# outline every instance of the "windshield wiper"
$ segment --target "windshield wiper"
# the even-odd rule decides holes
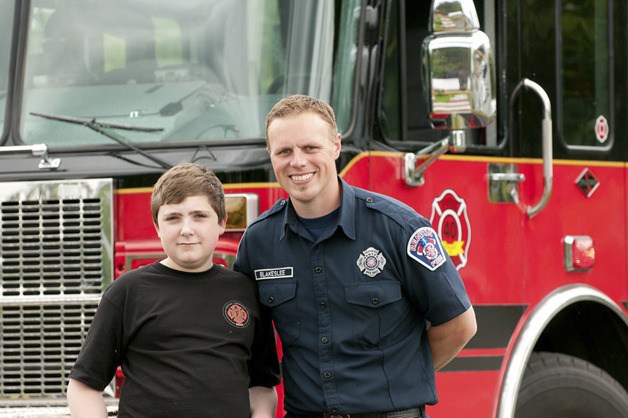
[[[125,138],[113,131],[113,129],[141,132],[158,132],[163,131],[163,128],[140,127],[114,123],[99,121],[94,118],[91,119],[74,117],[62,115],[42,113],[38,112],[30,112],[31,115],[58,121],[75,124],[82,125],[111,139],[121,145],[129,149],[134,151],[152,161],[156,163],[161,167],[165,169],[172,168],[171,164],[159,158],[154,156],[139,148]]]

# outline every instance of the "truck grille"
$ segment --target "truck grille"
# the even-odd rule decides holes
[[[103,290],[112,280],[112,180],[93,179],[70,181],[0,183],[0,228],[2,240],[0,247],[0,371],[0,400],[27,404],[36,401],[39,405],[44,398],[52,400],[64,398],[68,374],[77,357]]]

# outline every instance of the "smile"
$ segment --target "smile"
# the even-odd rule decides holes
[[[296,175],[288,176],[294,181],[305,181],[309,179],[315,175],[312,173],[308,173],[306,174]]]

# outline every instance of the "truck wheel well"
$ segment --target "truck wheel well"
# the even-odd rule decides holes
[[[552,319],[543,332],[534,347],[534,351],[545,351],[562,353],[583,359],[606,371],[628,391],[628,328],[625,321],[618,317],[616,313],[601,304],[591,301],[582,301],[566,307]]]

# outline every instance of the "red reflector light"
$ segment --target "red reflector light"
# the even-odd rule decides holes
[[[595,253],[594,244],[592,238],[588,236],[566,236],[563,241],[564,242],[565,258],[565,266],[568,271],[586,271],[592,268],[595,262]]]

